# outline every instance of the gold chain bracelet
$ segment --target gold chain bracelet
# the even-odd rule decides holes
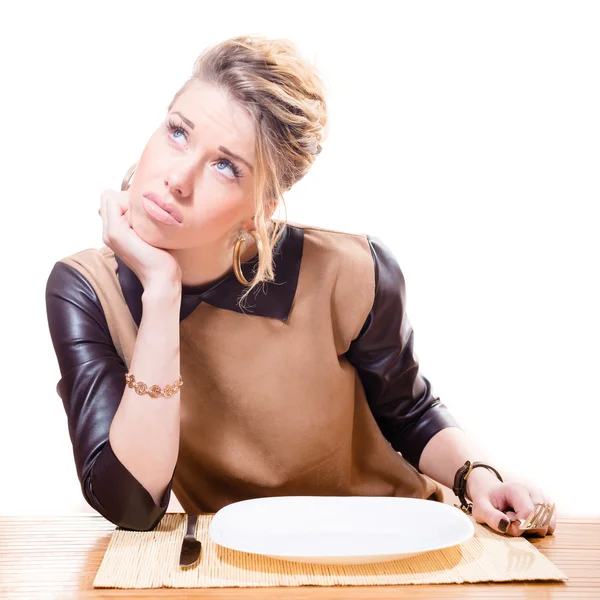
[[[178,392],[183,383],[181,376],[173,386],[166,384],[164,391],[157,385],[153,385],[148,388],[144,382],[135,382],[135,378],[133,374],[127,373],[125,377],[127,386],[131,388],[135,388],[136,393],[140,395],[148,394],[152,397],[157,397],[162,396],[169,398]]]

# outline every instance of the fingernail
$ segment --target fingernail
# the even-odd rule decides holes
[[[509,521],[505,518],[503,518],[500,522],[498,526],[499,530],[503,533],[506,533],[507,530],[509,525]]]

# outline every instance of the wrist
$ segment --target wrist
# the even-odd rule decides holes
[[[141,297],[143,304],[152,303],[168,303],[180,301],[182,293],[181,282],[175,278],[160,281],[156,280],[144,287],[144,290]]]
[[[469,501],[473,502],[473,496],[477,496],[482,491],[490,487],[497,485],[500,481],[494,473],[485,468],[476,468],[471,471],[466,481],[465,496]]]

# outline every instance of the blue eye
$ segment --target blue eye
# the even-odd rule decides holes
[[[182,139],[187,140],[187,131],[170,117],[165,126],[165,127],[169,135],[169,141],[174,145],[179,146],[177,140]],[[226,164],[231,170],[235,178],[239,178],[243,176],[243,172],[239,167],[229,160],[225,158],[220,158],[216,164]],[[178,132],[182,132],[182,135],[175,137],[172,136]],[[216,170],[222,172],[221,168]]]
[[[171,140],[175,139],[175,140],[183,138],[183,139],[187,139],[186,130],[171,119],[169,119],[165,126],[169,134],[172,134],[178,132],[182,132],[183,135],[176,138],[170,138]]]
[[[226,164],[232,171],[235,178],[242,176],[240,171],[236,166],[236,165],[227,159],[220,159],[218,160],[217,165],[223,163],[221,164]]]

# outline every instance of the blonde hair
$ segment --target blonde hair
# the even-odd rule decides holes
[[[223,88],[229,97],[247,110],[254,122],[256,138],[255,145],[254,190],[255,206],[254,225],[262,245],[264,260],[259,260],[253,282],[239,298],[240,307],[255,287],[264,282],[274,281],[273,251],[285,228],[285,221],[270,220],[267,214],[272,203],[284,202],[282,195],[306,174],[322,149],[321,143],[326,137],[328,123],[324,83],[313,64],[301,57],[295,44],[287,39],[269,39],[256,35],[234,37],[204,50],[195,61],[192,74],[175,95],[168,107],[169,111],[181,93],[194,81],[206,82]],[[249,235],[242,227],[239,233],[248,239]]]

